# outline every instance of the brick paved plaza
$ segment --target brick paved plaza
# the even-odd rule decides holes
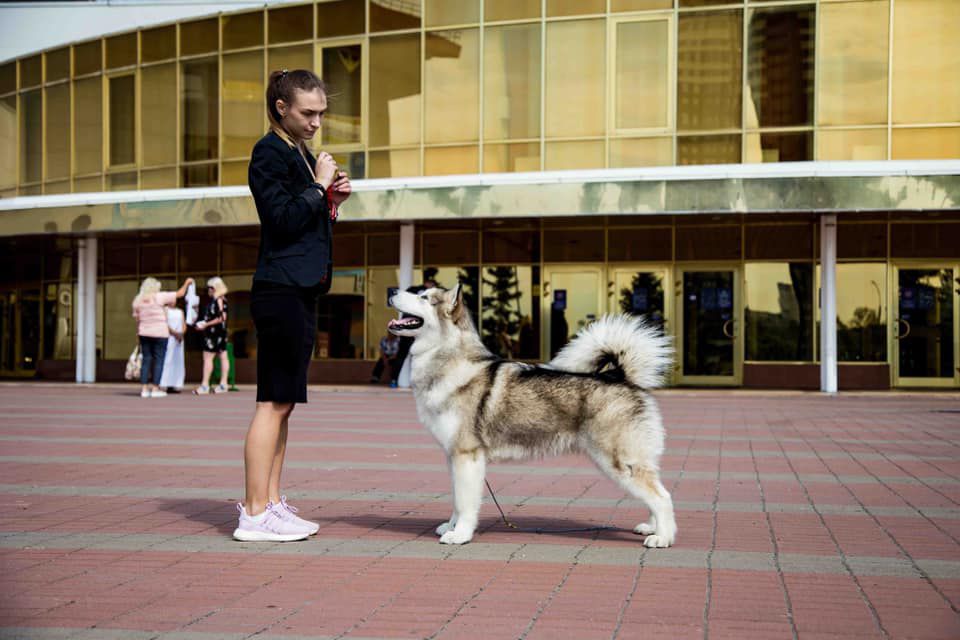
[[[449,515],[448,476],[440,451],[417,421],[411,393],[380,388],[312,389],[310,405],[299,407],[292,421],[285,491],[304,516],[322,523],[318,537],[295,544],[242,544],[230,540],[242,487],[241,445],[255,397],[251,388],[222,396],[140,399],[136,384],[87,386],[6,383],[0,391],[0,637],[60,639],[377,638],[698,638],[959,638],[960,628],[960,400],[956,394],[840,395],[668,390],[659,394],[669,437],[662,470],[677,506],[678,542],[672,549],[647,550],[629,530],[647,514],[581,457],[491,467],[489,478],[509,516],[524,527],[617,526],[615,531],[539,535],[508,530],[487,498],[475,542],[459,548],[438,545],[432,529]]]

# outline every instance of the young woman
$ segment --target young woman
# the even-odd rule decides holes
[[[193,282],[193,278],[187,278],[179,290],[172,292],[161,291],[161,281],[148,276],[142,283],[138,294],[132,302],[132,315],[137,321],[137,328],[142,356],[141,379],[141,398],[166,396],[166,393],[160,386],[162,372],[169,333],[165,307],[173,305],[185,295],[188,285]]]
[[[195,327],[203,333],[203,368],[201,385],[194,390],[194,394],[201,395],[209,394],[211,390],[209,386],[210,379],[213,369],[214,358],[219,357],[221,367],[219,385],[213,389],[213,393],[222,393],[228,391],[229,360],[227,350],[227,322],[228,310],[225,296],[228,290],[223,280],[218,277],[208,279],[207,286],[208,301]]]
[[[305,143],[316,135],[328,106],[324,84],[309,70],[273,71],[268,82],[265,101],[272,129],[254,146],[248,176],[261,224],[260,250],[251,293],[251,312],[257,332],[257,405],[245,440],[245,502],[237,505],[241,516],[233,538],[243,541],[287,541],[304,539],[318,530],[320,525],[299,518],[280,492],[280,481],[287,440],[289,418],[296,403],[306,402],[307,371],[316,337],[316,298],[329,290],[332,276],[332,228],[338,206],[351,194],[350,182],[329,153],[320,151],[315,159]]]

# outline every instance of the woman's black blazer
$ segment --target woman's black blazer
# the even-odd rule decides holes
[[[261,236],[257,266],[254,279],[304,288],[328,289],[332,272],[332,223],[329,213],[329,206],[323,193],[313,182],[313,177],[300,154],[272,131],[258,141],[253,150],[248,173],[249,184],[261,224]],[[315,163],[313,156],[307,151],[307,159],[312,167]]]

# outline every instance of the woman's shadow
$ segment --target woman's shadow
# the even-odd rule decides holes
[[[231,535],[237,525],[238,512],[235,501],[225,499],[219,500],[204,498],[186,498],[182,499],[164,499],[159,502],[159,510],[177,514],[191,521],[206,525],[226,535]]]

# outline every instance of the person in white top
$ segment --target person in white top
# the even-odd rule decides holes
[[[167,340],[167,346],[160,384],[160,388],[165,389],[169,392],[180,392],[184,386],[185,374],[184,346],[183,341],[186,328],[184,313],[178,306],[166,307],[166,317],[170,335]]]

